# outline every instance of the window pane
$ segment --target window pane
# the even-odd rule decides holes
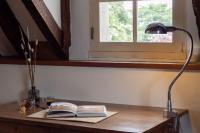
[[[138,5],[137,8],[138,12],[137,17],[137,30],[138,42],[167,42],[171,43],[173,40],[172,33],[166,34],[168,35],[149,35],[144,33],[145,29],[148,25],[149,24],[153,22],[158,22],[171,26],[172,24],[172,4],[172,0],[141,0],[143,1],[138,1]]]
[[[100,12],[100,42],[133,42],[133,2],[131,1],[117,1],[115,2],[100,2],[100,8],[99,6]]]

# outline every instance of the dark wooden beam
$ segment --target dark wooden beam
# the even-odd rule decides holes
[[[36,56],[37,54],[37,59],[40,60],[59,60],[59,58],[55,55],[50,46],[49,44],[48,46],[48,42],[43,41],[39,41],[37,49],[37,53]],[[35,42],[31,41],[33,42],[30,42],[31,45],[34,46]]]
[[[196,16],[196,19],[199,32],[199,39],[200,37],[200,0],[193,0],[193,4],[194,12]]]
[[[71,44],[71,38],[70,23],[70,0],[61,0],[61,25],[62,23],[63,37],[62,35],[63,39],[62,38],[63,42],[63,50],[67,52],[65,53],[69,53],[69,48]]]
[[[9,6],[7,2],[5,1],[7,0],[0,0],[0,26],[8,39],[17,52],[18,52],[19,56],[23,57],[24,53],[23,55],[23,50],[21,48],[21,36],[19,27],[20,25],[12,11]]]
[[[62,32],[61,30],[55,21],[53,17],[48,9],[45,4],[43,0],[22,0],[25,6],[30,13],[32,17],[45,37],[47,39],[48,43],[49,44],[51,48],[56,54],[60,59],[68,59],[68,53],[65,52],[67,51],[64,51],[62,47],[63,47],[62,38]]]

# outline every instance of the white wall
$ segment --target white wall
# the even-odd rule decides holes
[[[59,0],[44,0],[44,2],[51,13],[57,23],[60,28],[61,28],[61,1]]]
[[[89,16],[89,1],[87,0],[71,0],[71,22],[72,28],[71,32],[72,36],[72,45],[70,48],[70,59],[75,60],[86,60],[88,59],[88,55],[90,40],[90,33]]]

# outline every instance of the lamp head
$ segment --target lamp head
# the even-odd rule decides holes
[[[146,34],[167,34],[169,32],[173,32],[177,30],[175,27],[167,26],[163,25],[165,24],[159,23],[152,23],[148,25],[145,31]]]

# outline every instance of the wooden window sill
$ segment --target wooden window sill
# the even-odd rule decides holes
[[[39,60],[41,61],[37,61],[37,65],[55,66],[69,66],[86,67],[100,67],[117,68],[133,68],[150,69],[164,69],[173,70],[177,70],[181,68],[183,64],[179,63],[163,63],[145,62],[114,62],[92,61],[72,61],[54,60]],[[18,59],[0,57],[0,64],[7,64],[20,65],[24,65],[26,64],[24,60],[22,59]],[[193,63],[188,66],[187,70],[200,70],[200,63]]]

